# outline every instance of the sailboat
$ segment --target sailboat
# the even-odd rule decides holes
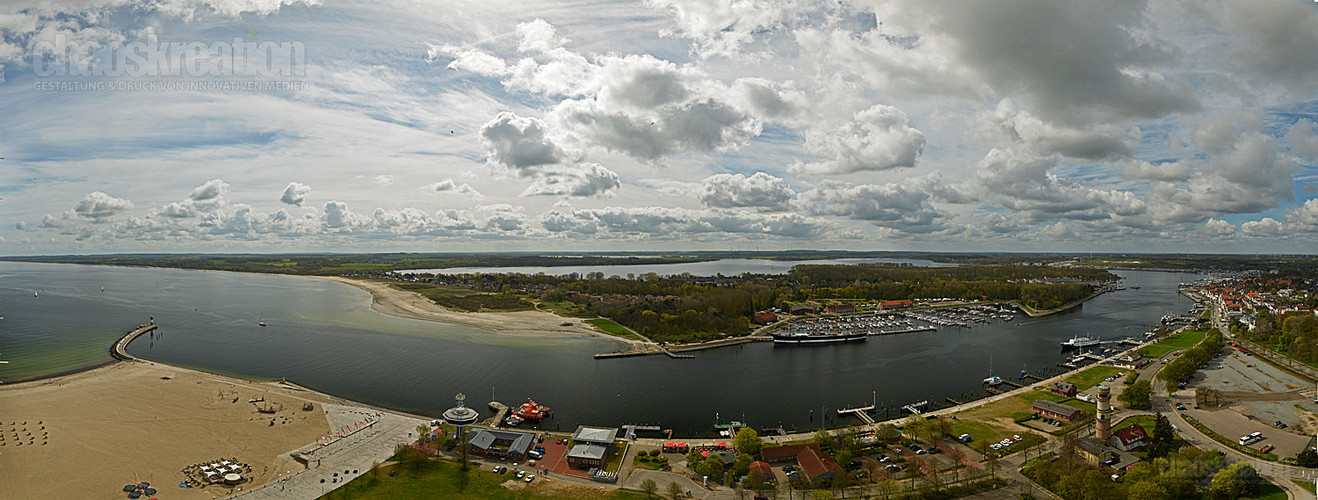
[[[261,317],[262,318],[258,321],[258,325],[262,327],[263,327],[267,326],[266,322],[263,321],[263,311]]]
[[[992,364],[992,356],[990,356],[989,377],[984,379],[982,383],[992,386],[996,386],[1002,384],[1003,380],[998,376],[993,375]]]

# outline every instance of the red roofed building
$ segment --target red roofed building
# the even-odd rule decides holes
[[[812,447],[807,447],[798,454],[796,458],[802,472],[812,481],[834,477],[841,469],[831,457],[824,453],[816,446]]]
[[[763,481],[770,482],[775,481],[775,477],[769,464],[763,461],[754,461],[749,466],[748,477],[759,475]]]
[[[883,310],[888,310],[909,308],[913,306],[912,300],[908,299],[902,299],[898,300],[888,300],[880,302],[880,308]]]
[[[778,316],[774,313],[770,312],[766,312],[754,316],[752,319],[752,323],[760,325],[766,325],[774,322],[778,320]]]
[[[795,461],[804,475],[812,481],[832,477],[841,472],[841,468],[828,454],[824,453],[816,443],[801,444],[762,448],[761,457],[764,462],[775,463]]]
[[[1149,444],[1149,438],[1146,431],[1138,423],[1133,425],[1114,431],[1112,435],[1111,444],[1113,447],[1123,451],[1129,451],[1146,446]]]

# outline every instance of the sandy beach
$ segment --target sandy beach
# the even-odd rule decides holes
[[[0,454],[0,499],[37,498],[124,498],[123,485],[140,480],[151,482],[162,498],[217,498],[236,492],[231,487],[213,486],[190,489],[177,486],[184,480],[183,467],[220,458],[234,458],[251,466],[252,481],[241,485],[243,491],[304,468],[286,456],[329,432],[330,425],[321,404],[335,400],[317,393],[271,383],[254,383],[150,362],[127,361],[57,378],[0,386],[0,423],[4,434]],[[283,406],[274,414],[258,413],[258,405]],[[314,403],[310,411],[302,410],[305,402]],[[252,403],[248,400],[264,397],[264,403]]]
[[[336,277],[316,277],[353,286],[368,292],[372,295],[372,309],[383,314],[416,319],[468,326],[502,334],[535,335],[583,335],[600,337],[631,344],[644,344],[637,341],[622,338],[600,332],[579,318],[569,318],[543,311],[487,312],[472,313],[455,311],[441,307],[422,295],[392,287],[385,281]]]

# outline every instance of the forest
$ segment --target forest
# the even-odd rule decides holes
[[[1255,327],[1252,331],[1241,329],[1237,332],[1250,340],[1273,349],[1299,361],[1312,364],[1318,364],[1318,318],[1307,312],[1295,312],[1278,317],[1266,311],[1257,313]]]

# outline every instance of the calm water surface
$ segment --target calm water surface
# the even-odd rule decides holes
[[[130,353],[147,359],[250,378],[281,378],[346,398],[433,416],[451,406],[454,393],[463,392],[480,407],[491,396],[509,405],[530,396],[556,410],[544,427],[570,429],[579,423],[602,425],[656,423],[687,433],[708,433],[715,418],[744,420],[755,427],[809,427],[838,408],[877,401],[894,407],[920,400],[972,397],[988,374],[990,355],[996,374],[1012,379],[1020,370],[1053,370],[1062,357],[1058,342],[1081,333],[1113,339],[1150,330],[1163,314],[1188,310],[1192,302],[1176,293],[1176,283],[1196,279],[1197,275],[1122,271],[1128,282],[1143,288],[1106,294],[1063,314],[930,332],[878,337],[860,344],[791,347],[762,343],[698,352],[696,359],[678,360],[655,356],[606,360],[591,359],[592,354],[616,350],[618,345],[608,339],[529,337],[494,334],[470,328],[389,317],[369,310],[370,295],[353,287],[311,278],[217,272],[0,262],[0,358],[12,363],[0,366],[0,380],[18,380],[109,361],[108,346],[126,330],[153,317],[162,325],[158,335],[144,336],[129,346]]]

